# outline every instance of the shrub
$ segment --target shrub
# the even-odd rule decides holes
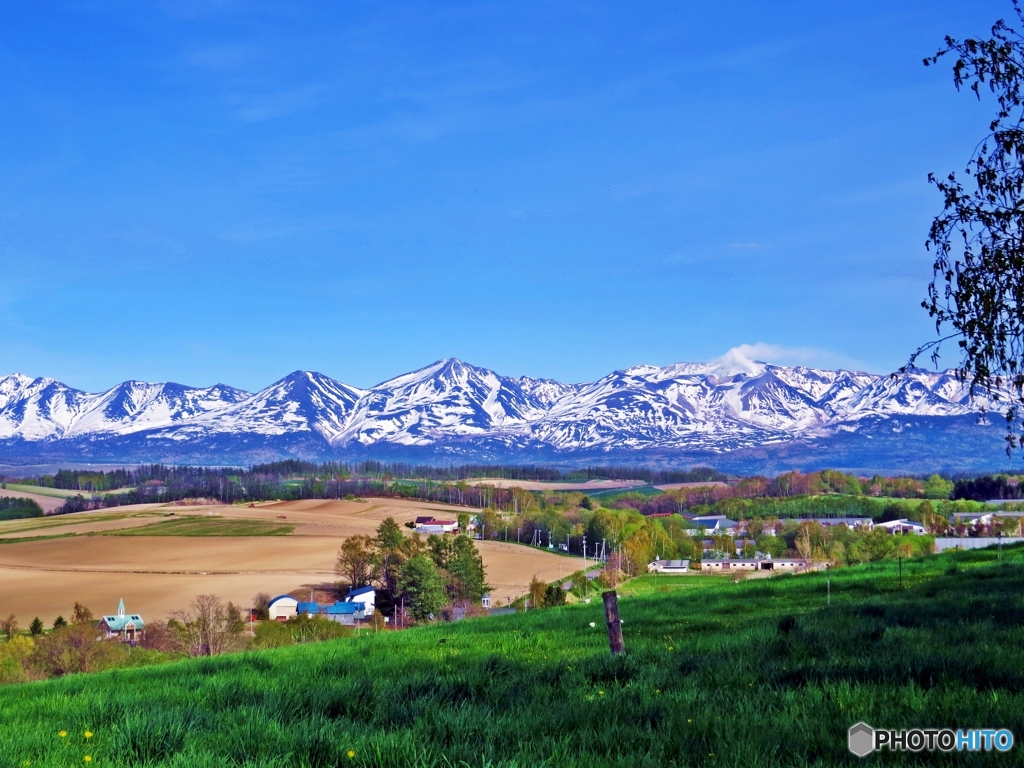
[[[291,630],[283,623],[275,621],[261,622],[256,626],[254,636],[250,644],[252,649],[262,649],[277,648],[291,645],[295,643]]]

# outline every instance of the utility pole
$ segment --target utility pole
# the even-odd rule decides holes
[[[827,562],[825,566],[826,568],[827,592],[827,604],[830,605],[830,566]]]

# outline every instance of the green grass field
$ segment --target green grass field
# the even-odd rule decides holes
[[[217,517],[187,516],[135,528],[129,528],[105,532],[100,535],[123,536],[177,536],[192,537],[215,536],[272,536],[289,534],[295,529],[294,525],[260,520],[226,519]]]
[[[80,491],[50,488],[40,486],[26,485],[7,483],[5,488],[15,491],[24,492],[41,496],[57,498],[66,498],[76,496],[80,494],[87,497],[91,496],[92,492],[86,492]],[[2,495],[2,490],[0,490],[0,495]]]
[[[880,727],[1005,727],[1024,738],[1024,550],[1006,547],[1001,563],[991,551],[952,552],[903,565],[904,589],[899,588],[897,563],[887,562],[832,571],[832,603],[827,605],[824,573],[743,581],[703,577],[643,577],[623,587],[620,603],[627,653],[610,657],[599,598],[588,604],[375,634],[326,643],[75,677],[0,688],[0,766],[81,766],[87,754],[96,766],[506,766],[780,766],[1021,764],[1020,746],[1008,755],[881,754],[859,761],[846,750],[846,728],[861,719]]]

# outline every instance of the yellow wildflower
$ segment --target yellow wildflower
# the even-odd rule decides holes
[[[84,734],[85,738],[88,739],[92,737],[93,733],[90,731],[85,731]]]
[[[599,693],[599,695],[604,695],[604,691],[602,690],[600,690]]]
[[[92,761],[92,757],[89,755],[85,755],[83,759],[87,763]]]
[[[346,753],[349,759],[353,759],[354,758],[356,754],[354,750],[350,750]]]
[[[58,734],[60,738],[66,738],[67,734],[67,732],[63,730]]]

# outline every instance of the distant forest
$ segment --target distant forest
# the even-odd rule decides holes
[[[951,498],[978,501],[1003,500],[1019,500],[1024,499],[1024,477],[1020,476],[1000,474],[967,479],[956,480]]]
[[[590,480],[631,480],[647,485],[610,496],[600,493],[606,505],[629,506],[646,515],[675,513],[690,509],[707,509],[730,499],[814,498],[814,512],[829,514],[827,496],[984,500],[997,499],[1024,499],[1024,477],[997,475],[952,481],[936,475],[920,479],[909,477],[860,477],[831,470],[810,473],[790,472],[774,477],[730,477],[709,467],[662,471],[632,466],[600,466],[564,471],[553,467],[467,464],[444,467],[373,461],[357,463],[314,463],[290,460],[239,468],[152,465],[104,472],[63,469],[53,474],[27,478],[6,477],[5,481],[80,492],[66,501],[57,514],[129,504],[203,499],[225,503],[257,501],[378,496],[405,497],[516,513],[531,501],[525,496],[533,494],[542,506],[553,491],[528,492],[519,488],[477,487],[470,482],[485,477],[505,480],[580,483]],[[683,483],[717,483],[718,487],[686,487],[662,493],[649,486]],[[11,511],[7,514],[27,514],[27,510]]]
[[[637,480],[651,484],[724,481],[726,476],[714,469],[702,468],[674,471],[659,471],[634,467],[596,467],[563,472],[554,468],[481,465],[466,465],[442,467],[370,461],[354,464],[330,463],[319,464],[291,460],[253,466],[249,469],[152,465],[106,472],[61,470],[52,475],[30,478],[5,478],[11,482],[83,492],[80,496],[69,498],[56,514],[112,506],[203,498],[225,502],[357,497],[376,495],[408,497],[475,507],[518,508],[517,490],[470,486],[465,481],[485,477],[521,481],[580,482],[596,479]]]

